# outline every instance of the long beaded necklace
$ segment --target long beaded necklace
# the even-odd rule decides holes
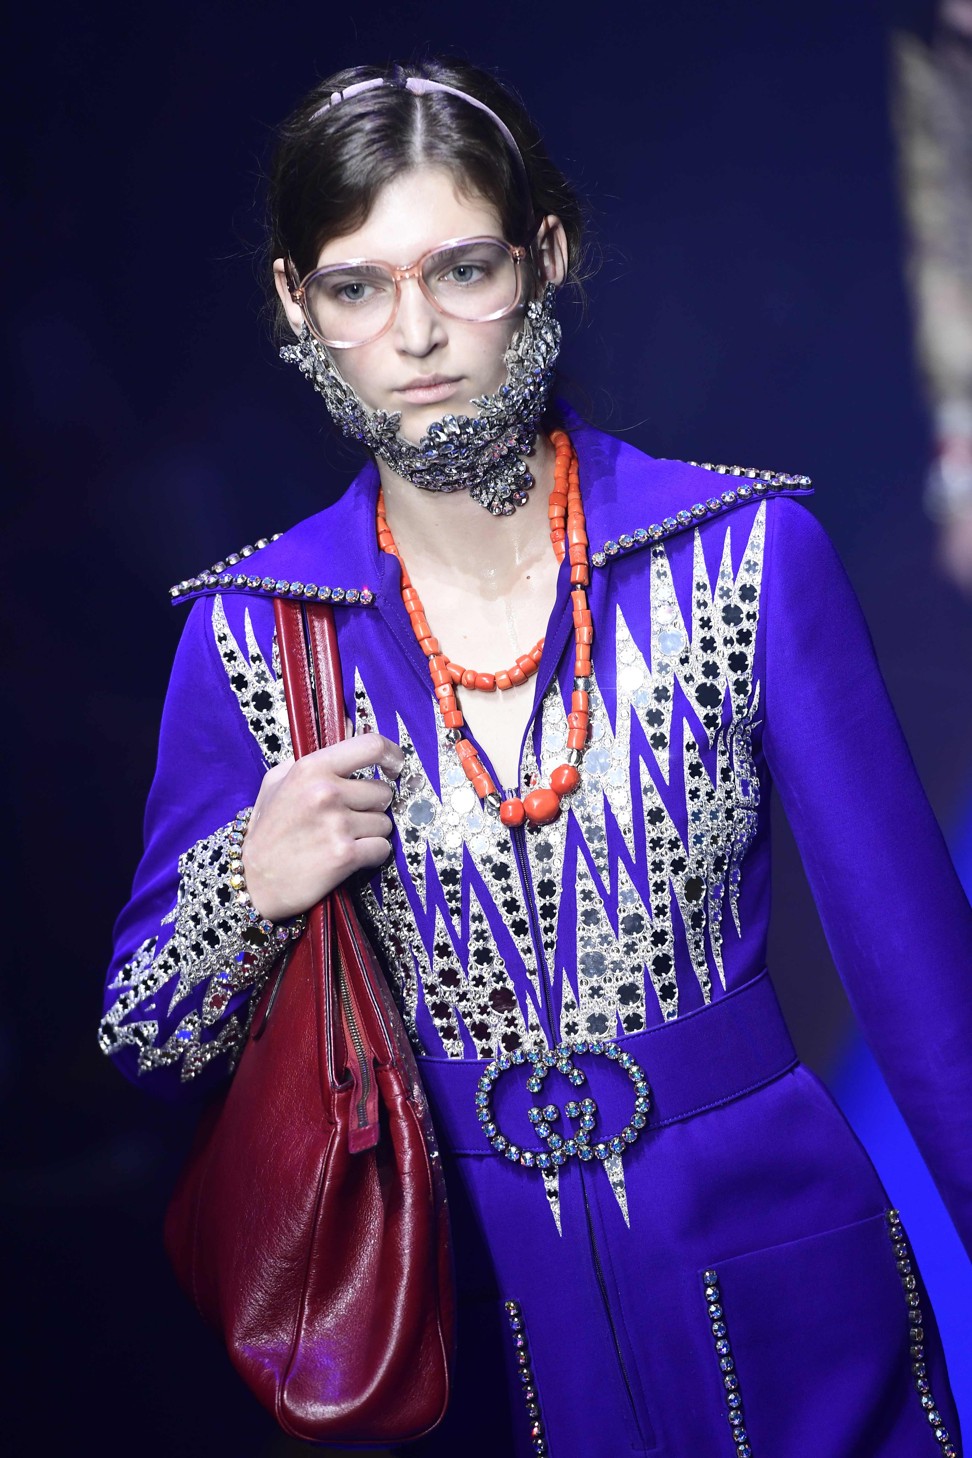
[[[591,687],[593,622],[587,599],[589,580],[588,539],[579,483],[577,457],[567,433],[557,429],[550,438],[555,451],[554,484],[547,504],[551,543],[558,563],[569,560],[575,649],[574,680],[568,724],[566,759],[551,774],[549,787],[538,787],[524,797],[512,796],[504,801],[471,741],[463,737],[464,719],[456,697],[457,686],[489,693],[523,684],[538,669],[544,646],[543,638],[526,654],[519,655],[511,668],[486,674],[455,664],[440,649],[387,523],[383,495],[379,489],[376,526],[380,549],[399,558],[402,598],[419,646],[427,657],[433,687],[447,737],[454,746],[465,775],[484,804],[508,827],[549,823],[559,816],[562,798],[572,793],[580,782],[579,768],[589,733],[589,692]]]

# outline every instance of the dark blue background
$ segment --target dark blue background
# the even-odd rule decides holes
[[[344,65],[438,48],[498,69],[534,110],[555,157],[589,200],[604,263],[590,283],[587,321],[574,319],[564,364],[599,422],[654,454],[809,472],[820,488],[815,509],[836,540],[864,602],[890,686],[936,809],[946,820],[969,764],[972,626],[967,608],[932,574],[932,533],[918,506],[927,431],[911,355],[887,96],[887,6],[831,0],[793,8],[771,0],[569,8],[509,4],[177,4],[137,12],[119,6],[22,8],[10,52],[5,298],[11,318],[5,552],[9,894],[3,936],[8,973],[0,1023],[0,1080],[8,1111],[2,1138],[8,1215],[6,1294],[17,1304],[11,1360],[23,1452],[85,1441],[102,1454],[254,1456],[285,1452],[172,1286],[160,1249],[159,1217],[189,1124],[123,1084],[94,1048],[102,971],[136,858],[160,706],[181,616],[167,607],[167,584],[319,507],[346,484],[354,459],[329,433],[320,401],[274,356],[254,254],[260,240],[261,170],[271,127],[319,76]],[[802,1049],[826,1073],[844,1036],[844,1005],[789,844],[782,836],[774,967]]]

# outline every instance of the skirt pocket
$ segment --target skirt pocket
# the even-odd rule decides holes
[[[700,1306],[710,1327],[712,1390],[729,1423],[725,1451],[746,1458],[917,1458],[935,1453],[959,1458],[954,1413],[942,1367],[930,1381],[928,1364],[931,1349],[939,1355],[938,1340],[897,1213],[892,1211],[814,1236],[719,1261],[700,1272]]]

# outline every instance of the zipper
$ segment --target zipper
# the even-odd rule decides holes
[[[354,1090],[354,1103],[357,1128],[349,1132],[349,1148],[352,1153],[373,1147],[378,1142],[379,1128],[377,1108],[377,1090],[372,1074],[350,992],[343,972],[339,967],[338,974],[339,993],[346,1025],[355,1055],[350,1069]]]
[[[616,1326],[609,1299],[606,1282],[600,1257],[587,1191],[586,1172],[581,1170],[581,1182],[583,1193],[585,1214],[595,1274],[614,1349],[618,1369],[628,1398],[632,1419],[642,1447],[647,1447],[645,1434],[639,1417],[627,1368],[621,1348]]]
[[[559,1039],[559,1025],[555,1023],[551,996],[552,992],[548,980],[544,944],[537,914],[531,874],[526,846],[526,831],[522,827],[510,829],[511,841],[523,891],[523,898],[526,905],[542,1004],[550,1032],[551,1046],[555,1046]]]

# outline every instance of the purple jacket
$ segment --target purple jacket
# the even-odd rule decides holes
[[[170,1096],[208,1086],[229,1072],[273,954],[242,961],[242,920],[227,886],[226,828],[290,745],[273,639],[273,595],[328,597],[335,607],[348,713],[400,743],[406,758],[394,807],[394,856],[356,893],[419,1052],[450,1173],[463,1311],[458,1399],[429,1453],[468,1443],[474,1407],[485,1452],[899,1455],[960,1450],[933,1317],[908,1329],[910,1257],[875,1173],[822,1087],[794,1058],[764,975],[770,892],[769,793],[775,783],[797,839],[835,960],[861,1024],[968,1246],[972,1250],[972,916],[899,731],[854,594],[826,536],[805,507],[806,480],[659,461],[573,421],[593,557],[590,603],[595,625],[591,739],[568,812],[550,826],[510,832],[482,811],[442,733],[426,667],[401,602],[398,562],[378,551],[373,522],[378,473],[368,466],[336,505],[182,586],[176,596],[195,599],[172,674],[134,895],[119,920],[101,1043],[126,1074]],[[562,571],[520,760],[520,790],[561,762],[572,676],[569,585]],[[596,1103],[593,1158],[569,1103],[529,1115],[521,1076],[560,1043],[548,1088],[579,1068]],[[614,1039],[634,1068],[597,1056]]]

